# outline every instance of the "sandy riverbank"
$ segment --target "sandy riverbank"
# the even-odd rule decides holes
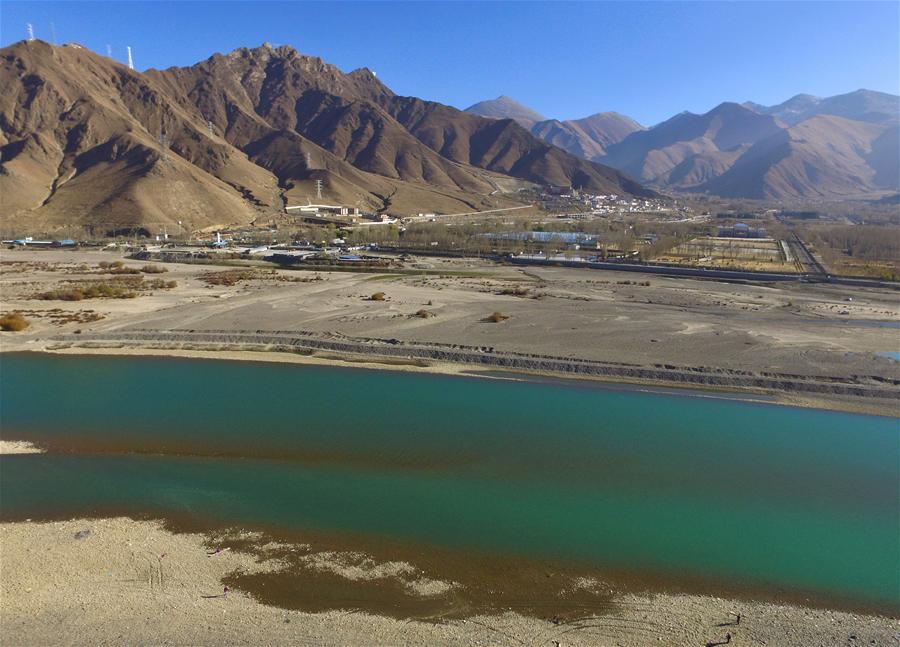
[[[85,344],[50,343],[43,347],[33,345],[28,347],[28,351],[75,356],[81,355],[183,358],[282,363],[316,366],[326,366],[474,377],[482,379],[576,381],[580,384],[595,384],[600,388],[622,388],[721,399],[726,399],[895,417],[900,413],[900,403],[894,400],[850,397],[830,394],[826,397],[786,391],[768,391],[764,389],[731,389],[709,385],[690,385],[672,382],[564,374],[538,370],[522,371],[495,369],[487,370],[484,365],[466,364],[431,360],[423,361],[406,360],[381,357],[329,354],[311,355],[288,352],[251,350],[222,347],[214,350],[184,347],[188,345],[161,347],[113,344]]]
[[[9,455],[26,454],[43,453],[44,450],[27,441],[20,441],[0,439],[0,455]]]
[[[315,272],[254,268],[233,284],[210,283],[209,275],[230,270],[213,266],[163,264],[176,288],[141,291],[133,299],[89,299],[78,302],[38,300],[35,294],[88,282],[116,280],[98,269],[99,262],[113,258],[109,252],[24,250],[9,254],[0,265],[2,312],[21,310],[32,324],[25,332],[0,334],[0,350],[48,349],[77,331],[84,340],[144,334],[141,353],[205,352],[210,346],[183,340],[176,344],[146,343],[146,338],[185,330],[197,335],[246,336],[286,331],[334,341],[381,340],[406,347],[433,346],[451,350],[489,348],[502,357],[526,354],[622,367],[621,371],[653,375],[654,379],[605,375],[574,375],[607,381],[769,394],[793,404],[897,416],[897,397],[861,397],[852,391],[896,391],[900,363],[878,354],[897,349],[896,322],[900,322],[900,309],[894,289],[853,289],[835,286],[802,284],[740,284],[579,269],[510,267],[477,259],[415,258],[403,265],[404,274],[381,273]],[[296,353],[252,353],[241,342],[217,345],[218,358],[313,362],[447,373],[505,369],[431,357],[412,360],[320,351],[299,359]],[[517,370],[538,375],[558,376],[537,363]],[[822,393],[785,388],[793,381],[813,383]],[[496,310],[510,317],[500,323],[485,321]],[[125,268],[139,269],[144,263],[125,259]],[[382,302],[369,297],[380,291],[386,295]],[[734,382],[754,383],[751,388],[736,387]]]
[[[896,619],[791,606],[690,595],[613,594],[610,605],[560,622],[509,612],[427,622],[398,619],[356,612],[351,608],[312,613],[267,606],[236,589],[223,596],[223,579],[234,573],[257,573],[279,568],[278,558],[267,560],[254,553],[228,549],[210,557],[210,539],[199,534],[171,534],[159,522],[116,519],[0,523],[2,565],[0,619],[6,644],[152,644],[495,645],[702,645],[722,640],[731,632],[733,645],[895,645],[899,626]],[[350,568],[339,554],[322,552],[310,557],[311,567],[351,580],[385,581],[399,577],[409,579],[408,569],[401,563],[358,562],[363,566]],[[421,585],[417,594],[426,597],[449,586],[421,572],[414,577]],[[735,611],[742,614],[740,625],[733,625]]]

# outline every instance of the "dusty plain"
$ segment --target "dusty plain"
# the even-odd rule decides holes
[[[247,345],[248,335],[279,331],[339,340],[358,340],[485,349],[498,353],[526,353],[648,368],[672,367],[689,371],[736,372],[751,376],[786,375],[828,383],[847,383],[881,391],[883,397],[867,398],[837,393],[805,393],[785,388],[754,389],[784,402],[891,415],[899,413],[896,385],[900,379],[900,363],[879,353],[900,351],[900,291],[795,282],[748,284],[643,275],[635,273],[560,268],[514,267],[477,259],[416,258],[383,272],[313,271],[275,269],[262,263],[253,269],[167,263],[165,274],[143,275],[144,280],[176,281],[177,288],[142,290],[132,299],[87,299],[75,302],[34,300],[33,295],[61,287],[124,278],[98,273],[97,264],[121,259],[111,252],[3,251],[0,267],[0,314],[21,311],[31,324],[26,331],[2,335],[3,351],[78,348],[81,353],[104,346],[107,353],[137,347],[189,351],[223,351],[272,350],[264,345]],[[291,359],[359,362],[371,358],[380,366],[403,367],[403,358],[379,359],[374,346],[370,353],[311,352]],[[460,372],[466,362],[420,360],[405,362],[431,371]],[[232,285],[210,285],[208,275],[232,271],[247,275]],[[191,339],[194,333],[221,333],[218,344]],[[180,332],[178,342],[153,340],[153,332]],[[145,341],[122,342],[121,337],[138,330]],[[498,323],[487,320],[494,311],[508,317]],[[123,259],[126,267],[140,268],[147,263]],[[621,381],[666,383],[665,379],[633,379]],[[380,291],[385,300],[371,300]]]
[[[165,263],[166,272],[141,277],[176,282],[176,287],[139,290],[133,299],[35,300],[34,295],[83,282],[116,280],[97,264],[121,259],[126,267],[142,268],[146,262],[127,260],[110,251],[4,251],[0,257],[0,314],[22,312],[30,324],[25,331],[0,333],[1,351],[178,355],[333,364],[447,373],[486,372],[486,367],[453,362],[381,357],[376,353],[286,353],[250,343],[192,343],[189,331],[251,334],[284,331],[336,339],[382,340],[392,344],[428,343],[644,366],[712,367],[761,374],[774,371],[839,382],[864,379],[881,387],[900,380],[900,363],[878,354],[900,351],[898,291],[796,283],[742,284],[577,269],[512,267],[477,259],[416,258],[380,273],[279,270],[263,264],[250,268]],[[334,608],[313,612],[282,608],[237,583],[226,596],[222,586],[284,567],[287,553],[236,541],[229,550],[210,556],[222,536],[175,531],[158,521],[112,518],[83,520],[0,523],[0,628],[3,644],[276,644],[693,645],[722,644],[729,632],[735,645],[897,645],[900,626],[896,618],[836,611],[799,604],[621,589],[601,581],[580,581],[575,587],[604,599],[592,612],[557,617],[494,607],[459,617],[405,618],[359,608]],[[357,582],[394,582],[426,600],[461,584],[400,562],[306,547],[302,560],[309,570]],[[897,399],[747,389],[743,396],[796,404],[897,416]],[[128,343],[103,338],[132,331],[184,331],[184,341]],[[209,274],[238,270],[245,274],[232,285],[210,284]],[[2,454],[20,454],[36,448],[4,441]],[[494,311],[509,317],[497,323],[487,320]],[[740,625],[733,624],[735,611],[743,614]],[[3,460],[27,460],[28,456],[7,456]],[[370,298],[383,291],[384,301]]]

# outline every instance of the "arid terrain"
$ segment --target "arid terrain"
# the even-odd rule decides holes
[[[232,267],[160,263],[166,272],[141,274],[146,263],[124,259],[124,268],[99,268],[121,259],[113,251],[6,251],[0,281],[3,315],[18,311],[31,323],[25,331],[3,334],[3,350],[122,346],[192,350],[290,350],[298,358],[369,360],[443,371],[448,364],[484,370],[503,368],[526,372],[754,392],[782,401],[895,415],[900,363],[879,354],[898,350],[895,325],[900,316],[897,292],[889,289],[859,289],[789,282],[756,285],[561,268],[521,268],[475,259],[414,258],[382,273],[282,270],[264,264]],[[132,293],[134,298],[84,298],[73,302],[52,291],[83,290],[97,284]]]
[[[619,645],[624,646],[722,644],[730,633],[734,645],[895,645],[898,623],[891,618],[787,605],[689,595],[623,593],[611,590],[603,581],[575,581],[570,596],[595,589],[607,599],[603,612],[563,618],[526,616],[513,611],[455,619],[406,620],[352,610],[311,613],[268,606],[234,588],[226,596],[222,582],[238,574],[266,573],[281,568],[278,557],[285,548],[301,554],[309,587],[321,583],[316,574],[330,574],[346,582],[387,588],[392,582],[415,587],[425,604],[429,596],[460,583],[437,580],[403,562],[380,562],[352,552],[320,551],[308,545],[282,546],[268,543],[261,551],[219,549],[230,541],[239,545],[255,538],[239,531],[218,536],[168,532],[159,522],[116,519],[0,524],[4,571],[0,587],[4,644],[82,644],[87,635],[93,644],[148,643],[168,645],[180,644],[451,645]]]
[[[474,372],[496,377],[525,373],[631,382],[649,388],[678,385],[705,390],[711,397],[742,397],[895,416],[898,362],[878,354],[897,350],[898,303],[895,291],[789,283],[754,285],[574,269],[510,267],[478,259],[413,258],[378,272],[276,270],[269,265],[233,266],[141,262],[124,258],[116,251],[5,251],[0,266],[1,315],[20,312],[29,325],[22,331],[1,333],[2,351],[37,350],[78,353],[152,354],[335,364],[413,371]],[[110,519],[0,523],[3,563],[1,624],[8,643],[77,644],[85,635],[98,644],[132,641],[165,644],[296,644],[673,645],[724,644],[728,633],[735,645],[895,645],[898,627],[896,618],[815,608],[801,599],[775,602],[652,591],[573,573],[557,573],[575,608],[583,595],[590,613],[554,617],[549,599],[529,598],[527,611],[486,602],[497,595],[517,597],[505,566],[453,568],[435,558],[411,564],[400,557],[303,538],[288,544],[244,536],[241,530],[199,533],[170,528],[155,520]],[[289,571],[293,587],[320,595],[361,595],[357,610],[284,609],[267,590]],[[432,598],[454,590],[470,612],[438,619],[422,617]],[[391,606],[395,588],[418,600],[415,614]],[[2,454],[33,452],[26,443],[2,442]],[[538,573],[539,566],[522,564],[517,573]]]

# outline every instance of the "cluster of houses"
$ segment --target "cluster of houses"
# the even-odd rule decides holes
[[[287,214],[296,216],[308,222],[318,223],[353,224],[391,224],[397,222],[397,218],[393,218],[386,214],[373,214],[361,212],[359,208],[340,205],[316,204],[286,206]]]

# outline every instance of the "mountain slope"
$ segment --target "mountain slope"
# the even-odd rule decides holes
[[[516,204],[496,193],[497,180],[516,178],[539,183],[574,184],[606,192],[647,194],[646,189],[616,171],[578,158],[542,142],[512,122],[487,119],[433,103],[395,95],[365,68],[346,74],[314,57],[304,56],[289,47],[242,48],[225,55],[217,54],[191,67],[137,72],[74,44],[58,48],[39,41],[20,42],[0,51],[0,171],[0,222],[30,226],[92,223],[112,229],[132,225],[160,226],[182,221],[195,228],[247,223],[276,216],[287,203],[311,198],[315,180],[323,180],[326,200],[404,215],[420,211],[468,211]]]
[[[528,129],[538,122],[547,120],[546,118],[532,109],[507,96],[501,95],[495,99],[482,101],[466,108],[464,112],[492,119],[513,119]]]
[[[519,126],[462,112],[448,106],[411,97],[397,97],[366,69],[346,74],[314,57],[304,56],[289,47],[272,48],[266,45],[253,49],[239,49],[225,56],[218,55],[191,67],[149,72],[197,105],[203,99],[202,109],[208,112],[233,143],[242,148],[250,145],[258,134],[257,121],[283,132],[296,132],[354,167],[380,176],[466,193],[489,194],[495,185],[483,173],[483,169],[539,183],[572,184],[613,192],[647,191],[615,170],[588,163],[539,141]],[[502,150],[502,155],[488,155],[491,148]]]
[[[791,126],[812,117],[820,115],[832,115],[860,121],[882,124],[896,124],[900,119],[900,97],[885,93],[862,89],[845,94],[822,98],[806,94],[799,94],[780,104],[768,107],[750,103],[758,113],[773,115]]]
[[[549,120],[537,123],[531,129],[532,134],[553,145],[590,160],[599,161],[606,153],[606,148],[619,142],[632,133],[644,129],[640,124],[626,116],[613,112],[596,113],[586,118],[565,121]]]
[[[606,163],[623,170],[640,180],[664,186],[670,173],[689,158],[696,155],[714,155],[737,147],[750,145],[782,129],[783,125],[771,116],[759,114],[735,103],[724,103],[704,114],[682,113],[650,129],[632,133],[620,142],[610,147],[602,160]]]
[[[738,159],[728,171],[699,187],[721,196],[780,199],[855,197],[861,194],[900,186],[896,172],[896,160],[900,153],[896,128],[891,131],[880,125],[833,116],[821,115],[810,118],[757,143]]]
[[[246,223],[258,217],[271,202],[276,179],[222,139],[209,137],[194,116],[174,105],[154,82],[126,67],[75,46],[57,47],[35,41],[3,49],[0,61],[0,82],[6,91],[0,97],[0,143],[3,160],[0,171],[0,217],[25,211],[32,222],[81,223],[89,220],[117,225],[133,220],[128,212],[140,212],[142,220],[168,223],[188,219],[200,226],[231,222]],[[163,150],[160,140],[164,133],[172,150]],[[155,192],[164,185],[169,187],[154,198]]]
[[[597,193],[629,193],[648,197],[654,194],[614,169],[589,162],[539,140],[517,123],[511,119],[492,120],[465,113],[443,105],[410,97],[393,97],[385,100],[385,107],[397,120],[425,145],[451,160],[538,183],[578,186]]]

